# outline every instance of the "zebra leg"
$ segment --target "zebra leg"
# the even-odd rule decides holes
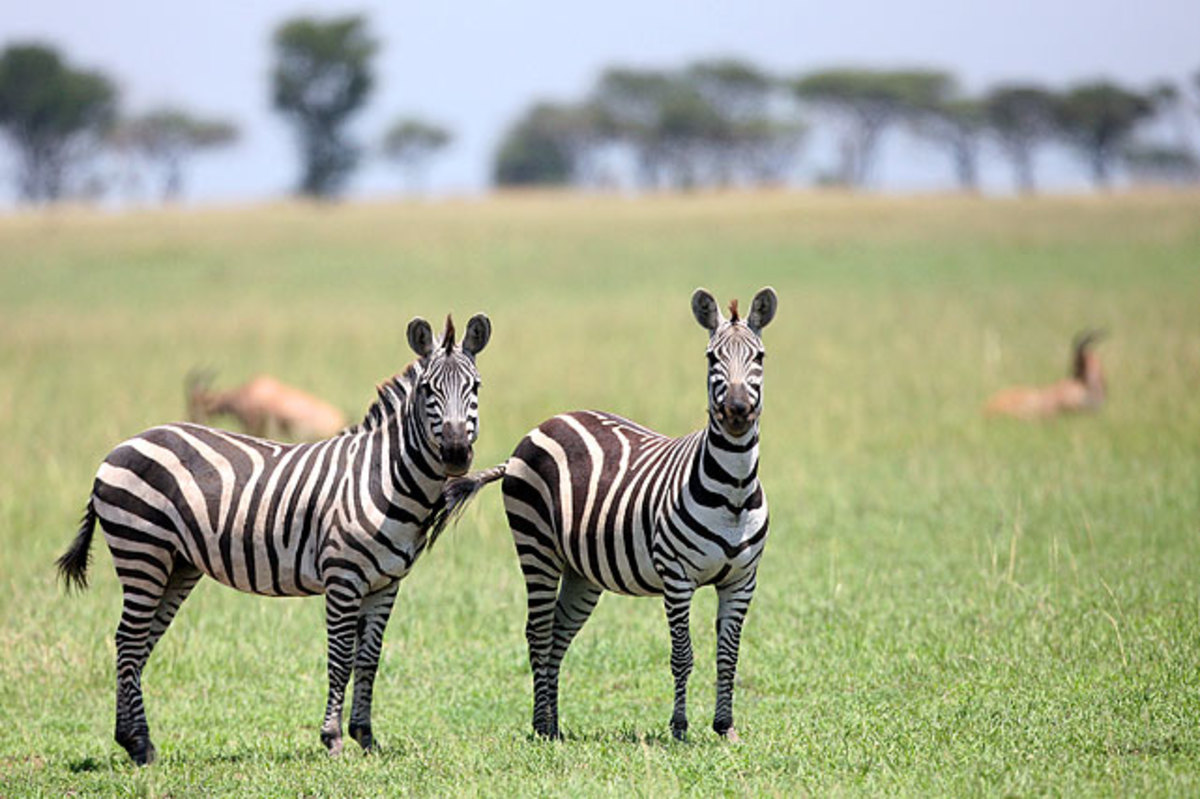
[[[359,610],[362,603],[362,596],[341,583],[326,588],[326,618],[328,645],[328,700],[320,735],[331,756],[338,756],[342,750],[341,720],[345,691],[351,673],[355,655]]]
[[[677,740],[686,740],[688,725],[686,706],[687,682],[693,667],[693,653],[689,626],[691,602],[695,588],[690,582],[677,575],[664,575],[664,605],[671,636],[671,669],[674,680],[674,706],[671,722],[672,735]]]
[[[357,741],[364,750],[370,751],[374,746],[371,725],[371,709],[374,683],[381,651],[383,637],[399,586],[398,580],[390,585],[365,597],[359,611],[356,630],[357,646],[354,668],[354,690],[351,716],[348,730],[350,737]]]
[[[203,575],[201,571],[187,562],[177,562],[172,571],[165,590],[151,625],[146,654],[147,659],[169,626],[181,606]]]
[[[145,765],[155,760],[155,750],[150,738],[141,689],[141,674],[156,637],[151,634],[166,588],[166,569],[162,577],[147,563],[140,562],[141,571],[126,570],[120,549],[110,545],[123,585],[123,606],[115,637],[116,651],[116,720],[114,737],[137,765]]]
[[[528,612],[525,630],[533,679],[534,706],[532,724],[535,734],[550,738],[559,738],[555,698],[549,688],[548,669],[553,643],[555,605],[561,571],[558,565],[522,556],[521,565],[526,584]]]
[[[716,623],[716,670],[717,674],[716,691],[716,701],[713,728],[718,735],[735,742],[740,740],[733,723],[733,689],[738,657],[741,631],[756,585],[756,575],[752,572],[739,582],[718,587],[718,607]]]
[[[546,725],[550,731],[548,735],[553,738],[561,737],[558,725],[558,680],[561,663],[572,640],[590,616],[603,591],[568,566],[563,576],[554,609],[551,647],[548,658],[544,663],[546,703],[547,710]]]

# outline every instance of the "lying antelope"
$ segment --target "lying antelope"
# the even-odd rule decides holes
[[[256,376],[241,386],[225,391],[210,391],[211,374],[193,372],[187,378],[187,400],[189,421],[205,424],[214,416],[227,415],[235,417],[246,433],[257,437],[284,438],[295,440],[317,440],[331,437],[346,427],[346,420],[341,411],[324,401],[266,375]]]
[[[1065,413],[1096,410],[1103,404],[1107,391],[1102,367],[1092,345],[1103,336],[1103,331],[1093,330],[1079,333],[1073,341],[1071,366],[1071,376],[1044,387],[1013,387],[1002,390],[991,397],[984,409],[988,415],[1004,415],[1028,420],[1047,418]]]

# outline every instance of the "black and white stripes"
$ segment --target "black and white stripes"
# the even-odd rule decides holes
[[[118,445],[99,467],[80,532],[58,565],[65,578],[83,587],[95,521],[100,521],[123,589],[124,604],[117,632],[117,739],[138,764],[154,757],[142,701],[140,675],[151,651],[200,577],[206,575],[241,591],[274,596],[326,595],[329,691],[321,738],[333,754],[341,750],[342,699],[352,672],[356,680],[349,732],[365,749],[372,745],[370,714],[373,682],[384,632],[399,583],[434,536],[445,476],[463,474],[469,467],[477,431],[478,374],[473,359],[490,338],[490,322],[481,313],[470,320],[462,345],[456,346],[450,318],[439,342],[426,321],[415,318],[408,328],[408,341],[420,358],[382,386],[364,421],[329,440],[310,444],[282,444],[191,424],[172,424],[153,428]]]
[[[759,418],[762,406],[763,348],[759,333],[776,313],[776,295],[769,287],[759,292],[745,321],[738,317],[736,302],[727,321],[708,292],[698,289],[692,301],[694,315],[710,333],[708,351],[708,426],[683,438],[669,438],[611,414],[593,411],[567,413],[548,420],[524,437],[505,466],[447,484],[448,504],[458,507],[485,483],[503,477],[504,504],[527,587],[528,609],[526,633],[534,682],[533,730],[544,736],[558,737],[557,690],[560,664],[572,639],[588,618],[604,590],[634,595],[662,595],[671,635],[675,701],[671,724],[675,737],[686,736],[686,688],[693,661],[688,622],[691,599],[698,586],[713,585],[718,593],[717,697],[713,728],[720,734],[733,738],[732,691],[742,625],[755,588],[756,570],[768,534],[767,500],[758,479]]]

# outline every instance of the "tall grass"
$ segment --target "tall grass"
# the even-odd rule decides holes
[[[547,196],[458,203],[268,208],[114,216],[48,213],[0,220],[0,795],[272,795],[516,794],[1191,794],[1200,790],[1200,601],[1196,562],[1200,494],[1200,196],[1172,195],[1010,201],[726,195],[633,200]],[[410,360],[403,334],[409,317],[489,312],[495,335],[478,362],[484,379],[477,466],[501,461],[524,432],[552,413],[585,406],[612,410],[674,435],[704,422],[704,336],[687,303],[697,284],[744,301],[765,283],[778,289],[781,311],[765,335],[768,351],[762,473],[772,507],[772,532],[743,641],[735,709],[744,744],[727,747],[711,735],[715,599],[697,595],[690,744],[674,745],[667,734],[671,692],[666,625],[659,602],[606,596],[566,657],[561,694],[565,743],[530,741],[523,588],[496,492],[485,494],[404,583],[386,640],[374,714],[380,755],[327,760],[317,736],[326,682],[321,600],[262,600],[202,582],[145,671],[148,711],[161,762],[139,772],[112,741],[113,632],[121,595],[103,543],[95,544],[92,590],[67,598],[55,584],[51,560],[70,542],[98,461],[118,440],[183,413],[183,376],[194,366],[214,367],[222,384],[265,370],[360,414],[378,383]],[[981,418],[983,399],[1007,383],[1052,381],[1065,370],[1070,335],[1092,325],[1111,331],[1101,348],[1111,399],[1099,414],[1032,425]]]

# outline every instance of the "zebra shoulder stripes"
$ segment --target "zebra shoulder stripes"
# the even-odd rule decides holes
[[[718,594],[716,707],[712,729],[726,738],[737,739],[731,705],[741,629],[756,585],[756,571],[768,531],[767,499],[758,479],[759,419],[761,415],[764,348],[759,334],[774,316],[778,302],[774,290],[765,287],[754,298],[750,313],[743,321],[733,301],[730,319],[723,318],[712,295],[700,288],[692,296],[693,315],[708,332],[708,424],[704,430],[671,439],[620,417],[592,410],[555,416],[528,433],[505,464],[446,484],[447,513],[455,513],[485,484],[501,478],[504,503],[527,588],[528,610],[526,633],[534,685],[533,729],[542,736],[558,738],[557,689],[560,665],[570,643],[606,590],[635,596],[662,595],[670,631],[675,697],[671,728],[676,739],[687,737],[686,686],[694,662],[688,625],[691,599],[698,586],[714,585]]]
[[[320,737],[332,755],[342,751],[342,710],[346,686],[353,672],[354,694],[349,733],[366,750],[373,746],[370,716],[373,684],[385,628],[402,578],[440,530],[441,491],[447,475],[463,475],[470,465],[477,433],[478,372],[473,361],[490,339],[490,321],[479,313],[470,320],[460,346],[450,317],[439,341],[426,321],[416,317],[408,326],[408,342],[420,358],[378,388],[378,397],[362,422],[325,441],[308,444],[283,444],[194,424],[170,424],[152,428],[116,446],[99,466],[79,533],[57,566],[69,585],[85,588],[90,546],[97,520],[103,529],[123,591],[123,607],[116,633],[116,739],[138,765],[151,762],[155,755],[144,710],[140,677],[146,661],[186,597],[204,574],[241,591],[273,596],[325,595],[328,648],[328,698]]]

